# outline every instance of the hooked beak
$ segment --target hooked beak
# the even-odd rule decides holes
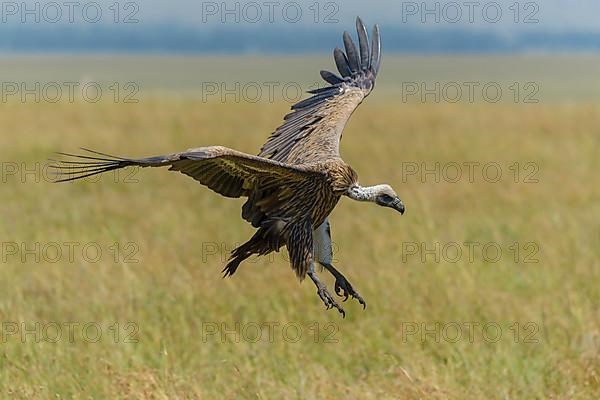
[[[394,209],[399,212],[400,212],[401,215],[403,215],[405,211],[405,207],[403,203],[400,199],[398,199],[390,206]]]

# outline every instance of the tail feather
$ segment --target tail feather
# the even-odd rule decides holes
[[[255,236],[252,239],[240,246],[235,249],[232,253],[227,264],[222,271],[224,278],[233,275],[237,270],[240,264],[254,254],[258,254],[262,255],[267,253],[271,251],[261,251],[262,249],[255,239]]]
[[[280,235],[276,233],[269,227],[261,227],[252,237],[250,240],[233,250],[227,264],[222,271],[224,278],[233,275],[237,270],[241,263],[253,255],[265,255],[270,253],[273,251],[278,251],[282,244]]]

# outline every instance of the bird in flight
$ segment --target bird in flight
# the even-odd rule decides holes
[[[317,288],[317,293],[327,309],[335,308],[345,317],[345,312],[316,274],[315,262],[334,276],[334,291],[346,301],[350,296],[366,307],[365,301],[339,270],[332,265],[332,242],[328,217],[342,196],[361,202],[369,202],[404,213],[404,203],[389,185],[361,186],[356,172],[341,159],[339,148],[342,132],[352,113],[373,90],[381,59],[380,33],[377,25],[373,27],[370,47],[366,28],[361,19],[357,17],[358,49],[347,31],[343,35],[344,51],[336,47],[333,53],[339,75],[321,70],[320,75],[329,85],[309,92],[312,96],[292,106],[292,111],[284,117],[284,123],[273,132],[257,156],[220,146],[201,147],[177,153],[138,159],[118,157],[83,148],[86,153],[81,155],[60,153],[64,158],[53,165],[59,175],[57,182],[70,181],[126,167],[168,167],[172,171],[178,171],[192,178],[223,196],[231,198],[248,198],[242,208],[242,218],[258,229],[249,240],[233,250],[223,272],[225,277],[233,275],[243,261],[253,255],[266,255],[285,246],[288,250],[291,267],[301,281],[308,275]]]

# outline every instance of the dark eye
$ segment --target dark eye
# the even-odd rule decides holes
[[[387,194],[383,194],[379,197],[382,202],[387,203],[391,202],[393,201],[393,197]]]

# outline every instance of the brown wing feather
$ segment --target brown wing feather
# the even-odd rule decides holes
[[[259,184],[264,183],[264,189],[300,182],[309,179],[314,179],[324,174],[301,166],[286,165],[277,161],[247,154],[221,146],[209,146],[160,156],[137,159],[122,158],[84,149],[93,155],[79,155],[60,153],[77,161],[61,160],[50,166],[57,172],[58,178],[56,182],[75,180],[113,170],[131,166],[148,167],[170,167],[169,170],[178,171],[189,176],[218,193],[228,197],[236,197],[247,196]]]
[[[66,156],[73,157],[76,161],[61,160],[52,166],[60,174],[57,182],[75,180],[113,170],[131,166],[150,167],[170,167],[170,170],[177,171],[189,176],[216,192],[227,197],[249,197],[243,208],[242,217],[257,227],[262,226],[265,221],[283,220],[287,223],[310,214],[314,207],[314,200],[319,192],[329,189],[328,175],[323,169],[313,166],[301,166],[287,165],[277,161],[247,154],[219,146],[211,146],[160,156],[137,159],[116,157],[84,149],[93,155],[77,155],[61,153]]]
[[[265,189],[272,187],[283,186],[315,176],[317,173],[303,169],[284,165],[278,162],[250,155],[219,146],[195,149],[176,155],[180,159],[169,161],[170,170],[177,171],[189,176],[218,193],[227,197],[238,197],[247,196],[258,187]]]
[[[278,249],[284,244],[288,247],[291,265],[301,279],[305,276],[311,261],[312,253],[312,225],[321,223],[334,207],[341,194],[335,192],[327,174],[317,166],[308,167],[288,165],[272,160],[246,154],[220,146],[200,148],[161,156],[138,159],[115,157],[89,150],[90,155],[80,155],[62,154],[75,159],[59,161],[53,168],[62,173],[60,181],[73,180],[129,166],[152,167],[166,167],[187,175],[220,194],[230,197],[249,196],[248,201],[244,207],[245,218],[259,229],[250,241],[235,250],[225,270],[225,274],[233,274],[241,262],[252,254],[264,254]]]
[[[339,144],[344,127],[354,111],[373,89],[380,62],[380,38],[377,26],[373,29],[372,45],[370,50],[365,27],[359,17],[357,23],[360,52],[348,34],[344,33],[344,42],[346,53],[336,48],[334,52],[334,58],[341,77],[327,71],[321,71],[321,75],[331,86],[310,91],[314,95],[294,105],[290,114],[286,115],[284,124],[278,127],[261,149],[260,156],[291,164],[302,164],[322,160],[339,156]]]

